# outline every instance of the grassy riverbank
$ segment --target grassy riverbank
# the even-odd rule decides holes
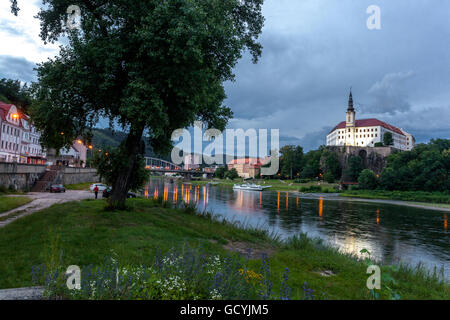
[[[297,183],[293,180],[265,179],[259,180],[257,178],[254,183],[263,185],[269,185],[272,187],[268,190],[275,191],[289,191],[312,192],[336,192],[338,184],[332,183],[322,182],[318,183],[318,182]],[[192,181],[191,183],[194,185],[206,185],[212,181],[217,183],[222,186],[231,187],[235,184],[246,183],[240,178],[234,180],[220,179],[206,180]]]
[[[90,185],[96,182],[86,182],[88,183],[84,183],[74,184],[67,185],[64,187],[68,190],[89,190]]]
[[[394,200],[398,200],[414,202],[419,203],[432,203],[441,204],[445,207],[450,207],[450,194],[447,194],[439,192],[408,191],[395,191],[373,190],[351,190],[340,193],[341,196],[358,198],[373,199]]]
[[[57,205],[14,222],[1,230],[0,237],[0,256],[9,258],[0,260],[0,288],[22,287],[31,285],[32,267],[56,259],[61,266],[77,265],[82,266],[103,264],[105,258],[113,253],[121,265],[134,266],[152,263],[156,249],[167,250],[187,243],[192,247],[201,247],[209,254],[224,257],[236,250],[246,252],[248,248],[252,248],[254,253],[248,267],[256,272],[261,268],[261,261],[257,258],[264,252],[268,254],[271,267],[271,279],[276,293],[280,288],[286,268],[290,268],[288,283],[291,289],[291,299],[305,299],[304,283],[308,282],[308,288],[313,289],[316,298],[339,299],[370,299],[367,283],[366,265],[362,262],[324,246],[319,242],[303,236],[285,243],[272,238],[266,232],[243,228],[213,219],[209,216],[196,214],[192,208],[180,209],[165,207],[156,201],[141,199],[134,199],[129,202],[129,210],[121,212],[110,212],[102,210],[105,204],[102,200],[88,200]],[[424,274],[423,270],[410,270],[406,268],[393,269],[385,266],[381,271],[388,276],[383,283],[380,298],[387,299],[397,294],[403,299],[450,299],[450,286]]]
[[[4,196],[0,196],[0,213],[3,213],[21,206],[26,204],[32,201],[32,199],[25,197],[16,196],[12,197]]]

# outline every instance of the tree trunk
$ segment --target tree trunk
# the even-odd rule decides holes
[[[143,127],[136,128],[132,126],[126,140],[125,145],[125,149],[124,151],[128,160],[128,166],[124,168],[119,172],[116,180],[112,187],[112,193],[108,200],[109,207],[115,209],[124,209],[126,200],[130,185],[131,177],[135,168],[137,164],[136,158],[140,151],[140,144],[143,132]]]

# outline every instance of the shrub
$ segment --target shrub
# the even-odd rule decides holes
[[[325,172],[324,179],[325,181],[329,183],[334,183],[335,179],[335,176],[332,174],[334,173],[328,172],[326,174]]]
[[[372,190],[376,189],[378,185],[378,181],[376,176],[374,172],[368,169],[364,169],[359,176],[358,181],[358,183],[361,189]]]
[[[228,171],[224,174],[224,178],[229,178],[227,179],[233,180],[239,177],[237,170],[234,168],[232,168],[232,169]]]
[[[382,142],[376,142],[374,145],[374,147],[383,147],[384,146]]]

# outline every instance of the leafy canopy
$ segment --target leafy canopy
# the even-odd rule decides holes
[[[100,116],[106,117],[138,136],[144,130],[155,152],[169,151],[171,135],[174,129],[186,127],[196,120],[204,121],[208,126],[223,129],[232,114],[231,110],[221,104],[225,97],[223,82],[234,78],[233,70],[244,49],[249,49],[255,63],[261,53],[261,45],[257,42],[264,20],[261,11],[263,0],[151,0],[141,1],[119,0],[43,0],[44,5],[38,15],[41,22],[41,39],[50,42],[58,40],[63,34],[68,34],[68,45],[62,48],[59,56],[38,66],[38,84],[33,88],[37,101],[33,109],[33,117],[36,124],[43,132],[43,140],[48,145],[57,148],[70,144],[76,136],[84,135],[97,123]],[[71,30],[65,25],[69,5],[78,5],[81,10],[81,30]]]

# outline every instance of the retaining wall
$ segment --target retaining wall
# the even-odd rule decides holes
[[[16,190],[29,191],[33,187],[34,183],[40,179],[46,170],[46,165],[36,165],[12,163],[0,163],[0,187],[7,188],[12,188]],[[86,168],[80,168],[64,167],[59,173],[55,182],[56,183],[61,183],[65,185],[99,181],[96,169]]]
[[[46,166],[42,165],[35,165],[12,163],[0,163],[0,187],[8,188],[12,188],[16,190],[22,190],[27,191],[33,186],[34,182],[38,180],[45,171]]]

